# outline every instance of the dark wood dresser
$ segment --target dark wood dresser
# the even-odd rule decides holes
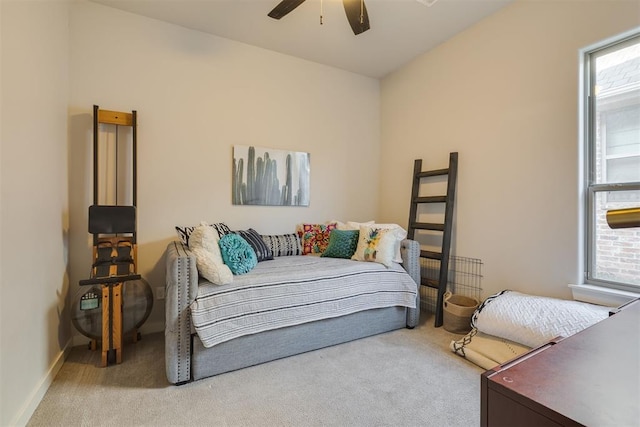
[[[610,317],[566,339],[558,339],[531,351],[514,360],[485,372],[481,377],[481,426],[593,426],[640,427],[640,298],[612,311]]]

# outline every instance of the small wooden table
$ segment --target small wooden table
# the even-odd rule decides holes
[[[481,378],[481,426],[621,426],[640,426],[640,299],[631,302],[611,312],[610,317],[566,339],[558,339],[531,351],[512,361],[485,372]]]

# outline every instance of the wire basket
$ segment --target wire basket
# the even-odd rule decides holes
[[[447,291],[457,295],[462,295],[481,301],[482,261],[479,259],[455,256],[450,256]],[[425,312],[435,313],[437,301],[437,289],[424,286],[420,286],[421,306],[421,310]],[[439,273],[440,261],[426,258],[421,258],[421,276],[437,281]]]

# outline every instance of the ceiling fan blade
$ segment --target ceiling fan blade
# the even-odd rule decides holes
[[[362,33],[370,29],[368,13],[363,1],[361,0],[343,0],[344,9],[348,20],[355,35]]]
[[[283,0],[273,9],[268,13],[268,16],[275,19],[279,19],[285,16],[296,8],[306,0]]]

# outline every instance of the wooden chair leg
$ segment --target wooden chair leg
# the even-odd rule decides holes
[[[110,313],[111,301],[109,289],[109,285],[102,285],[102,346],[102,357],[101,366],[106,368],[108,360],[108,353],[110,349],[110,323],[111,318]]]
[[[102,301],[103,305],[102,316],[102,367],[106,367],[109,360],[109,353],[113,350],[115,354],[115,362],[118,364],[122,362],[122,282],[112,286],[106,285],[102,285]]]
[[[112,311],[113,315],[112,324],[112,339],[113,341],[112,346],[116,354],[116,363],[118,364],[122,362],[122,308],[123,310],[122,301],[122,283],[119,283],[113,286],[113,290]]]

